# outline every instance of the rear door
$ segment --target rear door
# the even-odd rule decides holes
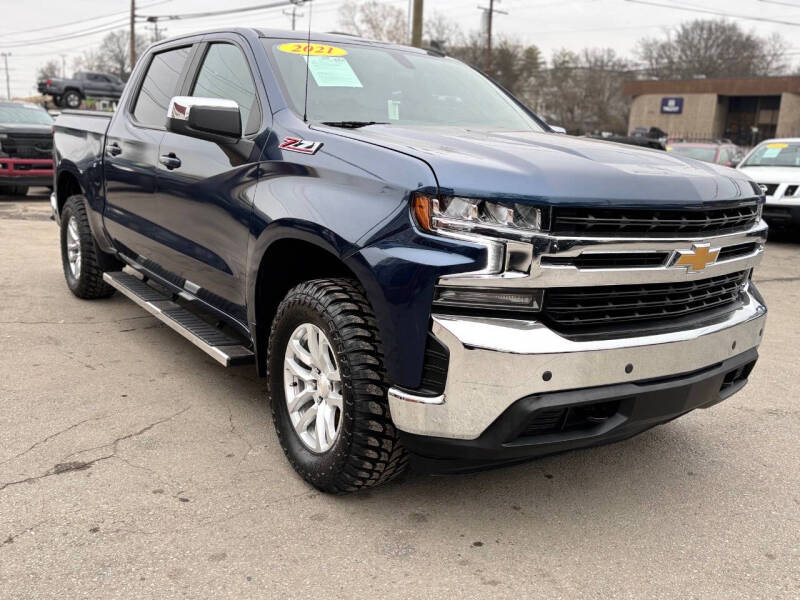
[[[268,128],[271,117],[264,90],[256,77],[255,58],[245,40],[234,34],[221,34],[207,37],[197,50],[196,66],[184,86],[182,95],[235,100],[241,109],[243,138],[237,143],[217,143],[168,132],[162,137],[159,153],[163,163],[158,165],[158,205],[160,225],[166,228],[178,243],[168,246],[163,264],[175,278],[182,280],[185,288],[207,303],[242,322],[246,322],[246,264],[250,219],[256,183],[260,144],[254,139]]]
[[[168,102],[180,88],[188,71],[193,45],[187,42],[157,51],[148,58],[148,64],[131,84],[136,86],[125,106],[120,107],[108,130],[105,149],[104,168],[106,187],[105,225],[118,250],[124,254],[157,270],[165,252],[165,247],[176,244],[173,235],[160,224],[156,194],[156,176],[160,143],[164,135]]]

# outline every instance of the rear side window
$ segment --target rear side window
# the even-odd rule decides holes
[[[256,132],[259,127],[261,118],[255,86],[245,57],[239,48],[231,44],[221,43],[214,43],[209,48],[199,72],[191,96],[233,100],[239,104],[242,123],[242,131],[248,134]]]
[[[178,90],[180,75],[190,52],[190,47],[183,47],[160,53],[154,56],[141,86],[133,113],[135,120],[144,126],[156,128],[164,128],[165,124],[168,104],[172,97],[176,95]]]

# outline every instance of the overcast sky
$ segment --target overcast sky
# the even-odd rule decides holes
[[[736,22],[763,35],[779,31],[789,42],[792,61],[797,64],[800,56],[800,0],[644,0],[669,6],[664,8],[621,0],[496,0],[496,7],[510,14],[495,16],[495,31],[538,46],[547,58],[558,48],[579,50],[585,47],[612,47],[621,54],[630,55],[641,36],[663,35],[664,29],[693,18],[716,17],[680,10],[679,6],[741,16],[795,22],[796,26],[730,17]],[[9,61],[12,95],[27,96],[35,93],[35,74],[38,67],[52,57],[59,59],[65,54],[68,74],[72,73],[72,60],[86,49],[98,44],[106,32],[101,31],[58,41],[52,40],[84,31],[127,26],[125,11],[129,10],[130,0],[0,0],[0,52],[12,52]],[[222,26],[234,25],[288,28],[291,20],[280,8],[239,15],[171,22],[166,25],[168,35]],[[143,15],[176,14],[266,4],[266,0],[137,0],[138,12]],[[440,12],[454,20],[466,31],[479,29],[481,14],[477,4],[488,5],[488,0],[425,0],[425,14]],[[329,31],[337,28],[339,0],[314,0],[312,30]],[[407,10],[409,0],[379,0],[387,4]],[[5,95],[5,76],[0,59],[0,97]],[[307,27],[308,6],[302,9],[304,17],[298,19],[298,29]]]

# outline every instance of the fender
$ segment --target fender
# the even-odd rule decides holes
[[[55,178],[57,204],[59,219],[64,204],[69,196],[79,193],[84,196],[84,202],[91,232],[101,250],[108,253],[117,254],[103,224],[103,208],[106,200],[102,192],[102,179],[100,179],[100,190],[87,178],[86,174],[81,172],[73,162],[65,159],[60,161]],[[64,186],[64,176],[74,178],[80,190],[74,190]]]

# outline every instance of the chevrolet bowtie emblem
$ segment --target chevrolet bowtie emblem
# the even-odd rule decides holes
[[[694,273],[702,271],[708,266],[715,263],[720,252],[720,248],[711,249],[709,244],[694,244],[692,250],[678,251],[678,259],[674,262],[673,266],[678,267],[686,267],[688,273]]]

